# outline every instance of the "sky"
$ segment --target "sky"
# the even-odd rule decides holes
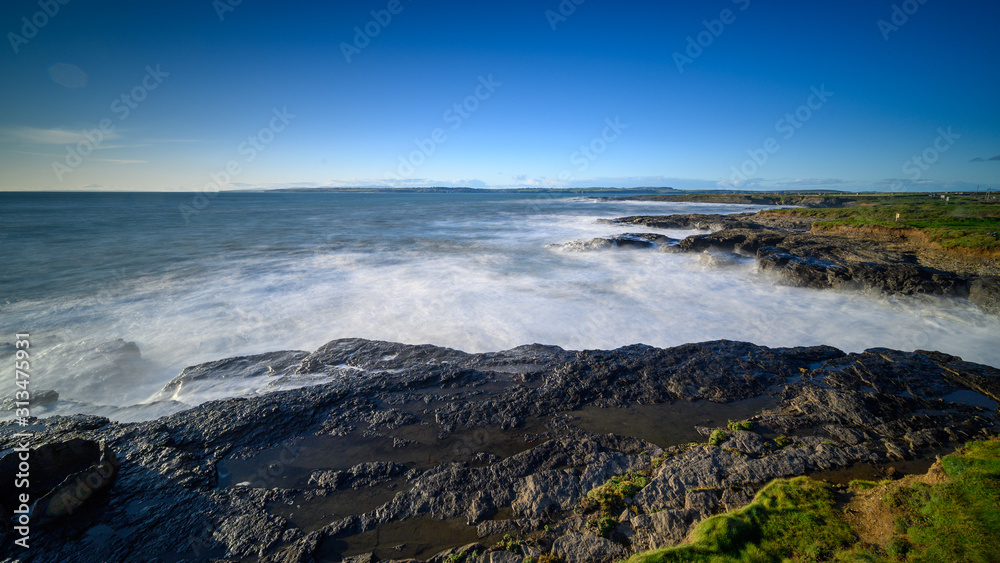
[[[613,2],[606,0],[463,1],[373,0],[349,2],[207,0],[146,3],[69,0],[5,0],[0,8],[0,172],[0,190],[127,190],[202,191],[294,187],[383,186],[556,187],[672,187],[680,189],[823,189],[895,191],[1000,189],[1000,5],[994,1],[947,2],[940,0],[801,2],[710,0],[682,2]]]

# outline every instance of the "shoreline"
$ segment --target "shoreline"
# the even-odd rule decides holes
[[[639,345],[610,350],[571,351],[534,344],[500,352],[472,354],[444,348],[344,338],[303,356],[282,351],[185,373],[205,378],[247,377],[304,379],[349,365],[355,374],[333,383],[253,397],[221,400],[151,422],[118,424],[93,415],[35,420],[37,443],[79,436],[106,443],[122,463],[111,491],[74,514],[34,532],[27,561],[51,561],[71,554],[110,561],[143,555],[269,561],[330,560],[374,551],[381,560],[415,558],[443,562],[442,550],[476,542],[489,547],[507,535],[520,540],[521,557],[554,552],[566,561],[605,560],[680,542],[699,520],[750,502],[755,491],[773,479],[865,464],[898,470],[966,441],[999,431],[1000,370],[936,352],[902,352],[880,349],[850,355],[829,347],[769,348],[741,342],[714,341],[662,349]],[[576,507],[589,491],[617,475],[646,471],[650,483],[630,501],[638,513],[619,519],[608,539],[597,535],[588,523],[595,518]],[[659,417],[657,408],[672,410],[701,438],[693,443],[651,443],[632,435],[602,433],[631,419],[642,428]],[[10,422],[1,425],[0,448],[12,448]],[[585,428],[584,411],[606,426]],[[718,446],[706,443],[717,430],[727,436]],[[137,526],[158,531],[155,538],[136,533]],[[752,425],[728,427],[734,416]],[[739,410],[735,402],[756,399],[747,409]],[[106,530],[96,541],[91,530]]]
[[[988,314],[1000,315],[1000,245],[993,243],[999,237],[995,231],[967,240],[975,230],[1000,229],[1000,206],[988,205],[986,215],[970,220],[961,217],[952,221],[973,222],[965,229],[925,229],[868,218],[853,217],[851,208],[857,209],[859,215],[872,213],[872,206],[887,206],[890,216],[900,198],[871,194],[859,197],[773,194],[747,196],[688,196],[658,195],[626,197],[621,200],[702,202],[707,203],[751,203],[757,205],[799,205],[805,208],[726,215],[701,214],[622,217],[602,220],[605,224],[674,229],[694,229],[708,232],[676,241],[651,233],[631,233],[603,240],[613,246],[657,248],[667,252],[720,252],[755,258],[759,270],[772,273],[790,285],[822,289],[873,290],[891,295],[927,294],[967,299]],[[911,205],[913,214],[926,213],[926,207],[939,215],[965,215],[965,210],[931,200]],[[833,210],[846,210],[833,221],[823,219]],[[596,248],[599,239],[589,243]],[[973,208],[982,213],[983,206]]]

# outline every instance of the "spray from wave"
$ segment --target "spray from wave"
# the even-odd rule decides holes
[[[186,366],[233,356],[281,350],[312,350],[335,338],[357,337],[417,344],[429,343],[477,353],[537,342],[573,349],[612,348],[639,342],[662,347],[715,339],[745,340],[768,346],[831,345],[851,352],[878,346],[907,350],[933,349],[1000,366],[1000,350],[995,345],[1000,322],[964,302],[934,298],[895,298],[788,287],[756,271],[753,259],[614,248],[582,252],[563,247],[561,243],[622,234],[623,228],[597,223],[597,219],[624,215],[745,211],[745,207],[613,202],[585,199],[402,197],[400,206],[374,195],[330,208],[306,202],[282,207],[274,195],[242,199],[233,195],[203,229],[202,245],[195,237],[171,255],[171,226],[143,242],[157,266],[79,265],[85,274],[104,281],[83,292],[70,286],[4,304],[0,316],[3,325],[33,332],[33,389],[54,389],[60,397],[44,414],[86,412],[124,420],[147,419],[216,398],[272,391],[273,387],[223,382],[158,403],[150,400]],[[277,210],[293,215],[270,229],[262,220]],[[680,239],[689,232],[642,229]],[[5,395],[14,374],[2,373]],[[68,253],[83,240],[62,247]],[[105,230],[122,229],[109,221]]]

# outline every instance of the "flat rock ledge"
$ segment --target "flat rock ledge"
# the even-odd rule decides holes
[[[330,383],[253,397],[215,401],[156,421],[123,424],[92,416],[32,419],[33,445],[79,437],[106,442],[121,462],[116,483],[104,497],[55,524],[32,526],[30,550],[3,543],[0,559],[27,561],[251,561],[274,562],[426,560],[510,561],[554,553],[566,563],[616,561],[641,550],[677,544],[705,517],[745,505],[770,479],[835,470],[864,462],[883,468],[935,456],[965,441],[999,430],[1000,370],[936,352],[875,349],[849,355],[830,347],[769,348],[742,342],[714,341],[663,349],[639,345],[610,350],[571,351],[535,344],[495,353],[473,354],[437,347],[344,338],[310,353],[279,352],[192,367],[167,387],[167,394],[187,382],[229,377],[310,378],[318,374],[341,374]],[[730,431],[725,443],[650,443],[627,433],[595,434],[580,427],[574,409],[599,407],[636,416],[650,405],[686,405],[692,401],[730,402],[766,396],[768,406],[752,417],[753,429]],[[630,500],[606,538],[593,533],[578,505],[590,489],[629,471],[647,471],[651,482]],[[15,449],[20,426],[0,424],[0,450]],[[705,434],[727,426],[724,420],[691,419],[689,427]],[[391,539],[408,530],[433,530],[406,540]]]
[[[952,266],[936,266],[924,263],[913,250],[901,250],[889,240],[881,240],[876,232],[871,238],[855,238],[835,235],[811,229],[815,219],[763,214],[743,213],[730,215],[702,214],[656,216],[634,216],[600,220],[604,224],[705,231],[668,244],[649,244],[644,246],[666,252],[728,253],[755,258],[759,269],[791,285],[822,289],[866,290],[901,295],[925,294],[968,299],[986,313],[1000,314],[1000,277],[952,270]],[[622,246],[611,242],[624,237],[634,240],[663,236],[652,233],[630,233],[613,237],[564,244],[565,249],[592,250]]]

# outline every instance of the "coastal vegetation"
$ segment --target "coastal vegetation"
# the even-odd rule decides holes
[[[806,561],[930,562],[955,561],[988,562],[1000,560],[994,533],[1000,527],[1000,437],[985,441],[971,442],[939,463],[944,475],[937,479],[905,478],[898,481],[853,481],[845,491],[825,482],[803,477],[775,480],[759,491],[751,504],[740,509],[706,519],[695,528],[686,544],[638,554],[629,559],[629,563],[652,563],[708,561],[719,562],[767,562],[787,560]],[[873,501],[862,518],[892,520],[892,532],[885,537],[874,538],[849,518],[851,499],[863,493]]]
[[[839,227],[892,229],[902,231],[914,231],[926,235],[929,240],[946,248],[961,248],[985,250],[1000,250],[1000,205],[972,195],[950,195],[920,194],[908,195],[858,198],[850,207],[824,208],[799,208],[769,211],[773,213],[820,219],[813,226],[814,230],[835,229]]]
[[[838,230],[852,229],[887,230],[903,236],[915,234],[946,249],[957,248],[992,251],[1000,249],[1000,202],[995,195],[983,193],[897,193],[821,194],[763,193],[748,194],[689,194],[636,196],[635,199],[659,201],[684,201],[706,203],[737,203],[761,205],[788,205],[801,207],[763,211],[763,215],[811,218],[817,220],[813,225],[813,231],[826,231],[833,235]]]
[[[650,482],[649,476],[645,473],[632,472],[619,476],[613,477],[603,484],[589,491],[580,504],[581,511],[585,514],[592,514],[587,522],[589,528],[598,535],[606,537],[618,524],[616,517],[626,505],[627,500],[633,497]],[[651,471],[652,467],[646,470]]]

